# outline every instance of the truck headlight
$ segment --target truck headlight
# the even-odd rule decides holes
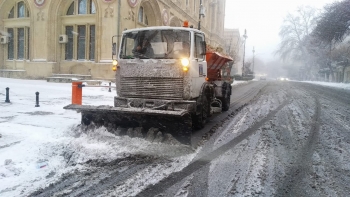
[[[117,60],[113,60],[112,64],[113,64],[112,70],[115,71],[117,70],[118,61]]]
[[[113,60],[113,66],[117,66],[118,65],[118,61],[117,60]]]
[[[189,67],[189,60],[187,58],[183,58],[182,60],[181,58],[181,61],[183,68],[184,71],[188,71]]]

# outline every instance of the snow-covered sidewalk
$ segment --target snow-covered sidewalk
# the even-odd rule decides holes
[[[302,81],[308,83],[316,84],[324,86],[339,88],[347,90],[350,90],[350,83],[339,83],[325,82],[309,81]]]
[[[80,121],[80,114],[74,111],[64,110],[63,107],[71,103],[71,84],[65,84],[51,83],[41,80],[28,80],[0,78],[0,143],[0,196],[18,196],[21,192],[26,193],[26,188],[34,188],[46,183],[47,180],[66,170],[64,164],[64,156],[65,146],[68,146],[73,139],[72,132]],[[97,88],[84,88],[83,93],[83,104],[97,104],[112,105],[114,95],[116,94],[115,90],[109,93],[107,88]],[[10,103],[5,103],[6,88],[9,87],[9,97]],[[93,144],[88,142],[81,142],[80,146],[89,146],[93,149]],[[40,107],[35,107],[36,103],[36,92],[39,92],[39,103]]]
[[[178,164],[168,169],[168,174],[181,169],[191,161],[195,153],[187,148],[178,147],[162,144],[155,145],[143,139],[116,136],[108,132],[103,127],[90,132],[82,132],[79,126],[81,114],[74,111],[62,109],[71,102],[71,84],[59,83],[51,83],[41,80],[31,80],[0,78],[0,176],[0,196],[25,196],[37,189],[44,187],[53,182],[57,181],[62,174],[76,170],[83,170],[88,166],[84,165],[87,160],[103,160],[107,162],[133,154],[153,154],[158,156],[175,157]],[[112,92],[108,92],[108,88],[94,87],[83,87],[83,105],[108,105],[113,106],[113,99],[117,91],[112,87]],[[5,103],[6,88],[10,87],[10,103]],[[40,107],[35,107],[35,94],[38,90]],[[107,86],[108,82],[101,84]]]

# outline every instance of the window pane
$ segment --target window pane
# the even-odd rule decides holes
[[[31,59],[29,58],[30,52],[30,28],[27,28],[27,39],[26,37],[27,41],[26,52],[27,52],[26,57],[26,59]]]
[[[73,58],[73,26],[66,26],[66,34],[68,37],[68,41],[65,46],[65,59],[68,60],[72,60]]]
[[[73,1],[69,8],[67,12],[67,15],[74,15],[74,3]]]
[[[18,4],[18,8],[17,12],[18,10],[17,17],[20,18],[25,17],[25,10],[26,12],[24,2],[19,2]]]
[[[79,25],[78,28],[78,45],[77,49],[78,59],[85,59],[85,48],[86,32],[86,26],[84,25]]]
[[[201,41],[203,41],[203,38],[201,36],[197,35],[195,37],[195,54],[194,54],[196,58],[199,58],[204,59],[203,56],[202,54],[201,56],[202,50]]]
[[[143,22],[143,7],[140,7],[138,15],[138,20],[139,22]]]
[[[190,34],[188,31],[178,30],[175,31],[171,30],[146,30],[142,31],[137,30],[124,34],[122,40],[122,45],[119,57],[123,59],[127,59],[134,58],[138,56],[143,59],[139,54],[145,52],[137,46],[141,46],[149,41],[154,55],[152,56],[147,55],[147,57],[158,59],[166,59],[181,58],[185,56],[189,57],[190,51]]]
[[[24,28],[18,28],[18,32],[16,33],[18,33],[17,38],[18,36],[17,51],[17,59],[24,59],[24,51],[25,41],[24,32]]]
[[[79,0],[78,10],[78,14],[87,14],[87,0]]]
[[[9,18],[14,18],[14,6],[10,11],[8,17]]]
[[[13,38],[14,34],[14,30],[11,28],[10,28],[7,30],[9,38],[8,49],[8,59],[12,60],[13,58],[14,60],[14,40]]]
[[[94,3],[93,0],[90,0],[90,14],[95,14],[96,12],[96,8]]]
[[[95,60],[95,25],[91,25],[90,28],[90,41],[89,46],[90,44],[89,51],[89,59],[91,60]]]

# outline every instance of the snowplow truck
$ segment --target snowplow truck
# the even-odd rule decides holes
[[[109,129],[126,128],[141,128],[145,137],[152,128],[159,130],[163,135],[169,133],[182,144],[191,144],[191,137],[193,129],[203,128],[208,119],[213,113],[220,113],[228,110],[230,106],[231,82],[220,77],[223,69],[233,59],[214,51],[208,50],[203,31],[187,27],[178,27],[160,26],[134,29],[123,31],[118,53],[116,49],[118,37],[113,37],[112,42],[113,69],[115,73],[117,96],[114,97],[114,106],[69,105],[63,108],[82,112],[82,125],[88,125],[93,123],[97,126],[104,126]]]

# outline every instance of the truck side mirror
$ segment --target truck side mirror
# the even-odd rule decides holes
[[[116,55],[116,43],[113,43],[112,46],[112,54],[113,56]]]
[[[206,41],[202,41],[200,42],[201,46],[201,50],[200,55],[206,55]]]
[[[112,37],[112,59],[117,59],[116,55],[117,57],[117,49],[118,51],[117,46],[118,48],[117,43],[117,38],[118,38],[116,35]]]

